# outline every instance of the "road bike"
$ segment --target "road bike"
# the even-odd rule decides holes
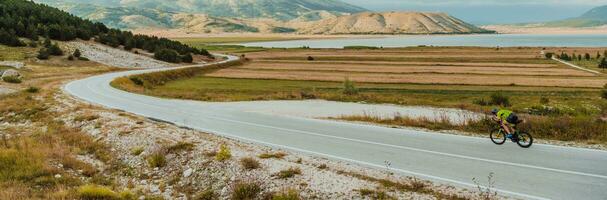
[[[492,131],[491,130],[490,137],[492,141],[492,142],[498,145],[502,145],[507,141],[505,140],[509,139],[513,142],[518,144],[520,147],[524,148],[528,148],[532,146],[534,140],[533,139],[532,135],[527,132],[523,131],[520,131],[516,129],[516,125],[513,126],[515,127],[513,127],[515,131],[511,138],[507,138],[507,132],[500,126]]]

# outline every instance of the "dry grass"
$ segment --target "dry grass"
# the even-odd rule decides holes
[[[532,77],[528,76],[515,76],[504,79],[507,81],[496,81],[504,77],[489,75],[451,74],[407,74],[375,73],[359,73],[337,72],[301,71],[290,71],[286,74],[285,71],[275,71],[240,69],[225,69],[208,74],[209,77],[240,78],[253,79],[271,79],[292,80],[315,81],[328,81],[337,82],[342,81],[345,76],[356,82],[369,83],[403,83],[426,84],[441,84],[464,85],[504,85],[554,87],[602,88],[607,83],[607,79],[599,77],[595,78],[581,78],[561,77],[539,76]]]
[[[588,72],[566,68],[521,68],[513,69],[501,66],[497,67],[479,66],[475,67],[465,66],[425,66],[421,65],[397,66],[368,65],[348,64],[318,64],[314,63],[302,64],[280,63],[254,63],[237,68],[242,69],[254,70],[307,71],[345,72],[383,73],[396,73],[405,74],[418,73],[457,74],[473,74],[496,75],[535,76],[582,76],[591,77],[596,75]]]
[[[255,159],[251,157],[246,157],[241,159],[240,158],[240,163],[243,168],[248,170],[252,170],[257,169],[261,167],[261,164]]]
[[[264,159],[268,159],[272,158],[276,159],[280,159],[284,158],[287,154],[283,152],[278,152],[274,153],[265,153],[258,155],[259,158]]]
[[[296,167],[291,167],[291,168],[284,170],[282,170],[275,174],[275,176],[281,179],[286,179],[294,177],[296,175],[301,175],[302,173],[301,169]]]

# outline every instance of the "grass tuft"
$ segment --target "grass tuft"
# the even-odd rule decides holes
[[[256,183],[250,182],[237,182],[233,187],[231,197],[232,200],[249,200],[257,198],[257,197],[261,191],[261,187]]]
[[[156,152],[156,153],[151,154],[147,159],[149,166],[153,168],[159,167],[163,167],[165,166],[167,162],[164,153],[160,152]]]
[[[296,175],[301,175],[302,173],[301,169],[300,168],[292,167],[291,168],[284,170],[281,171],[276,174],[277,177],[281,179],[285,179],[294,177]]]
[[[249,157],[245,157],[247,158],[242,158],[240,161],[241,164],[244,169],[251,170],[257,169],[261,167],[261,164],[256,159]]]
[[[302,199],[298,191],[294,189],[290,189],[279,193],[273,194],[271,200],[298,200]]]
[[[232,157],[231,152],[231,151],[227,145],[223,144],[220,147],[220,149],[216,155],[215,154],[215,159],[218,161],[224,161],[228,160]]]
[[[195,145],[191,143],[185,142],[178,142],[178,143],[167,148],[167,151],[170,153],[177,153],[183,151],[190,151],[194,149]]]
[[[119,195],[117,194],[113,191],[106,187],[95,185],[85,185],[80,187],[77,191],[77,195],[80,199],[85,200],[116,200],[120,199]]]
[[[287,154],[282,152],[278,152],[276,153],[264,153],[259,155],[258,157],[262,159],[272,159],[270,158],[280,159],[284,158]]]

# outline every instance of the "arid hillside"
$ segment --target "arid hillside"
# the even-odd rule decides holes
[[[486,33],[490,31],[477,27],[444,13],[408,12],[388,12],[382,13],[365,12],[352,15],[326,19],[303,26],[298,29],[300,33],[321,34],[443,34]]]

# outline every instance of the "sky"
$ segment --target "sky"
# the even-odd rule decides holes
[[[569,18],[578,16],[591,9],[598,6],[607,5],[607,0],[502,0],[343,0],[343,1],[369,9],[376,11],[408,11],[412,10],[421,11],[435,11],[446,12],[452,15],[468,22],[481,25],[490,24],[524,23],[549,21]]]

